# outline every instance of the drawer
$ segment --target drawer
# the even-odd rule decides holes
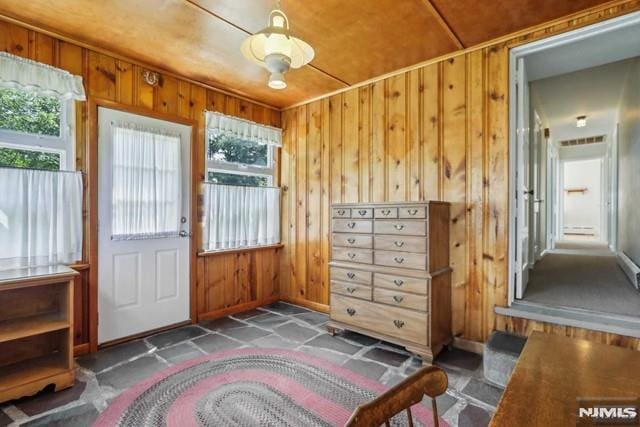
[[[426,236],[427,227],[425,221],[397,220],[379,220],[375,222],[375,234],[382,234],[405,235],[414,236]]]
[[[409,310],[343,296],[333,293],[331,297],[331,318],[334,320],[404,340],[425,345],[427,344],[427,314]]]
[[[335,218],[350,218],[351,216],[351,209],[347,208],[333,208],[332,212],[332,216]]]
[[[350,283],[346,283],[335,281],[331,281],[331,292],[338,294],[344,295],[365,300],[371,301],[372,297],[372,288],[369,286]]]
[[[382,207],[378,208],[375,208],[374,214],[375,218],[397,218],[398,216],[398,209],[395,207]]]
[[[344,234],[336,233],[333,236],[333,246],[347,247],[362,248],[369,249],[373,248],[373,237],[370,235]]]
[[[351,214],[353,219],[354,218],[373,218],[373,209],[371,208],[353,208]]]
[[[374,275],[374,286],[377,288],[383,288],[416,293],[426,295],[428,288],[428,279],[424,279],[376,273]]]
[[[426,258],[426,254],[420,254],[404,252],[380,251],[376,250],[374,256],[374,261],[376,265],[388,266],[404,268],[426,270],[427,259]]]
[[[371,285],[372,281],[372,273],[367,271],[354,270],[350,269],[331,267],[330,272],[332,281],[335,280],[343,281],[367,285]]]
[[[411,218],[422,219],[426,218],[426,206],[407,206],[399,208],[399,213],[398,218]]]
[[[374,288],[373,301],[399,307],[419,310],[424,312],[428,311],[427,300],[427,296],[411,294],[388,289],[378,288]]]
[[[333,232],[360,233],[371,233],[373,226],[371,220],[363,220],[341,219],[333,219]]]
[[[401,236],[380,235],[376,235],[374,239],[374,245],[375,249],[380,250],[415,252],[426,253],[427,251],[427,242],[425,237]]]
[[[372,264],[373,258],[373,250],[361,249],[340,248],[334,247],[333,250],[333,259],[336,260],[346,261],[358,263]]]

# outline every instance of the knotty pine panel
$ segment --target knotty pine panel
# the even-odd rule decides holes
[[[531,320],[500,315],[496,315],[498,329],[504,331],[525,336],[529,336],[533,331],[537,331],[562,335],[570,337],[585,339],[605,344],[618,346],[640,351],[640,338],[622,336],[615,334],[574,327],[558,325],[544,322],[540,322]]]
[[[256,306],[276,300],[279,296],[280,290],[280,264],[279,266],[281,248],[266,248],[248,251],[214,254],[198,257],[196,265],[197,301],[198,319],[205,319],[217,317],[233,312],[235,308],[243,308],[252,303]]]
[[[510,47],[640,9],[639,0],[630,0],[562,21],[556,21],[523,34],[360,86],[283,112],[283,123],[286,143],[282,154],[287,160],[287,173],[282,175],[282,184],[290,187],[290,192],[283,200],[286,220],[283,224],[284,241],[288,243],[281,262],[282,276],[295,280],[295,286],[282,286],[282,298],[327,308],[329,289],[316,287],[317,265],[310,266],[316,259],[317,223],[328,224],[330,212],[326,207],[336,202],[360,202],[445,200],[451,202],[450,247],[452,274],[453,334],[475,341],[484,341],[493,329],[521,331],[522,327],[499,321],[493,307],[507,305],[508,281],[508,65]],[[315,184],[317,169],[308,167],[309,153],[316,157],[319,149],[323,163],[319,179],[322,185],[319,210]],[[601,336],[595,333],[595,339],[637,347],[637,341],[611,335]],[[328,248],[324,248],[321,260],[321,277],[327,277]],[[559,334],[588,334],[587,332],[558,330]],[[321,130],[316,128],[319,110]],[[322,228],[321,239],[329,239]]]
[[[244,99],[240,99],[176,77],[161,74],[159,87],[151,87],[143,81],[142,73],[149,68],[106,54],[90,50],[68,41],[63,41],[0,19],[0,50],[62,68],[74,74],[82,76],[88,97],[104,99],[128,106],[142,107],[149,110],[196,120],[198,124],[197,146],[192,148],[200,154],[194,173],[194,186],[204,178],[204,110],[210,110],[234,115],[272,126],[280,126],[280,111]],[[196,262],[198,290],[196,303],[198,315],[215,314],[217,309],[232,310],[234,305],[241,307],[248,303],[273,300],[279,294],[280,249],[269,249],[262,251],[198,258]],[[96,187],[96,183],[89,182],[89,159],[88,152],[92,143],[89,139],[87,102],[77,102],[76,107],[76,168],[84,172],[85,202],[83,210],[85,240],[82,263],[87,265],[93,259],[89,242],[92,237],[97,235],[96,225],[91,223],[91,209],[87,190]],[[90,292],[97,289],[97,283],[90,283],[90,265],[75,282],[75,345],[82,345],[90,342],[90,312],[97,309],[90,304]],[[199,233],[194,233],[195,238],[200,239]],[[316,267],[316,273],[320,277],[320,270]],[[206,265],[207,275],[203,274]]]

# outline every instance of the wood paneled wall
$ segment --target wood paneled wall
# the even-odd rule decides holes
[[[497,320],[501,330],[525,336],[529,336],[533,331],[537,331],[584,339],[610,345],[619,346],[636,350],[640,350],[640,338],[628,337],[615,334],[553,324],[544,322],[532,321],[525,319],[497,315]]]
[[[109,100],[125,106],[132,106],[197,121],[197,145],[192,148],[202,155],[196,165],[198,180],[193,184],[197,186],[204,177],[204,110],[217,111],[274,126],[280,126],[280,111],[242,99],[172,76],[161,74],[160,85],[156,87],[149,86],[143,81],[142,72],[148,68],[143,65],[107,54],[89,50],[71,42],[56,39],[41,33],[0,19],[0,50],[61,68],[83,77],[86,92],[89,98]],[[197,300],[198,315],[212,316],[224,309],[230,311],[235,304],[241,309],[245,303],[273,300],[278,290],[278,249],[266,249],[256,252],[199,257],[196,262],[198,282]],[[95,325],[89,325],[90,313],[97,309],[89,304],[90,288],[95,288],[98,284],[90,283],[92,275],[90,239],[97,235],[94,222],[90,221],[92,214],[87,190],[97,183],[89,183],[90,169],[98,166],[90,164],[88,152],[95,142],[90,139],[89,132],[87,102],[78,102],[77,107],[77,133],[76,156],[77,169],[85,173],[85,199],[84,218],[85,248],[82,263],[79,268],[83,274],[76,284],[76,323],[75,344],[83,351],[88,351],[91,332]]]
[[[493,329],[508,329],[508,324],[494,315],[494,307],[507,305],[508,279],[508,118],[509,114],[508,71],[509,47],[639,9],[639,1],[622,2],[538,27],[532,31],[471,50],[319,100],[283,111],[285,137],[281,168],[282,185],[289,188],[284,194],[283,225],[285,246],[281,268],[281,295],[287,299],[327,309],[329,290],[327,261],[329,257],[329,205],[336,202],[443,200],[452,202],[450,243],[452,275],[453,328],[455,334],[474,341],[484,341]]]
[[[241,252],[234,252],[198,257],[197,280],[198,285],[197,310],[199,319],[206,319],[262,305],[275,301],[279,298],[279,269],[280,247]]]

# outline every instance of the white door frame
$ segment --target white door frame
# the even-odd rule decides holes
[[[515,302],[516,284],[516,249],[518,245],[516,233],[516,212],[517,208],[516,195],[516,155],[517,149],[516,114],[516,85],[517,81],[516,66],[518,60],[534,53],[575,42],[585,38],[628,26],[640,22],[640,11],[607,20],[530,43],[510,49],[509,57],[509,152],[509,233],[508,248],[509,252],[508,273],[508,306]]]
[[[193,190],[197,182],[196,177],[197,165],[195,161],[198,157],[196,151],[198,147],[197,141],[198,129],[198,124],[195,120],[176,115],[153,111],[140,107],[125,105],[107,100],[95,99],[90,102],[90,115],[97,124],[91,131],[97,145],[99,137],[98,123],[99,119],[99,108],[105,108],[158,120],[162,120],[191,127],[191,137],[188,143],[190,147],[190,155],[188,160],[189,174],[188,198],[189,212],[189,222],[193,231],[197,228],[197,192]],[[97,237],[91,244],[92,250],[95,255],[95,266],[92,270],[91,279],[95,284],[90,294],[90,310],[89,317],[95,319],[90,326],[90,343],[91,351],[97,351],[98,347],[106,343],[99,344],[98,329],[99,316],[98,307],[99,280],[98,275],[99,261],[99,248]],[[189,320],[175,325],[169,325],[162,330],[188,323],[193,323],[196,319],[196,279],[195,263],[197,251],[197,239],[191,235],[189,249],[189,283],[188,300]],[[92,204],[93,209],[98,210],[98,194]],[[98,169],[99,160],[96,155],[95,169]],[[96,189],[99,180],[99,176],[96,172]],[[147,332],[139,335],[148,335]],[[98,228],[97,222],[94,227]]]

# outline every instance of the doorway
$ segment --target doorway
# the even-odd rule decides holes
[[[98,343],[102,344],[183,322],[189,320],[190,288],[190,172],[191,126],[184,125],[99,106],[98,111],[98,317]]]
[[[640,81],[640,46],[628,41],[640,38],[640,14],[636,13],[513,49],[511,53],[511,86],[510,213],[510,305],[521,302],[629,316],[640,316],[640,297],[635,284],[640,261],[640,245],[618,245],[626,233],[635,229],[638,218],[623,215],[625,205],[635,206],[634,197],[624,190],[624,182],[618,183],[618,176],[635,176],[640,155],[630,154],[640,147],[638,139],[638,118],[632,118],[628,111],[637,111],[639,96],[629,97],[627,93],[634,93]],[[628,154],[619,154],[618,145],[629,147]]]
[[[602,221],[603,214],[602,193],[603,187],[602,182],[604,178],[602,168],[603,159],[599,158],[582,160],[562,160],[560,183],[561,205],[560,209],[561,215],[559,216],[561,223],[560,230],[561,234],[559,241],[564,242],[573,242],[575,247],[579,247],[582,242],[603,242],[604,233]]]

